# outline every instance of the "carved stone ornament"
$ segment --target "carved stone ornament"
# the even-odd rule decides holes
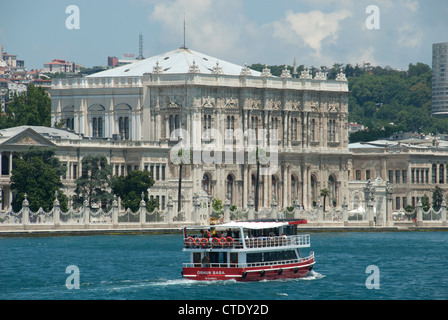
[[[346,75],[343,73],[342,68],[339,73],[338,73],[336,77],[336,81],[347,81]]]
[[[289,70],[288,71],[287,66],[286,64],[284,70],[282,70],[281,78],[292,78],[292,77]]]
[[[195,60],[193,60],[193,64],[189,67],[189,69],[188,73],[200,73],[200,70],[198,64],[197,66]]]
[[[272,77],[271,71],[268,67],[267,69],[267,65],[265,65],[265,67],[262,71],[261,76],[264,77]]]
[[[212,75],[213,74],[217,75],[222,74],[224,73],[222,67],[219,66],[219,61],[216,61],[216,65],[217,66],[213,67]]]
[[[310,72],[306,67],[303,71],[301,71],[300,79],[312,79],[312,76]]]
[[[157,61],[156,64],[157,65],[153,67],[153,72],[151,73],[156,74],[163,74],[163,68],[159,65],[159,61]]]
[[[319,69],[314,78],[316,80],[327,80],[327,73],[322,72],[320,69]]]
[[[252,75],[250,70],[247,65],[247,63],[245,63],[245,67],[242,68],[240,75],[243,76],[248,76]]]

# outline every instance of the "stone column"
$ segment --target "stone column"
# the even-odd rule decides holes
[[[417,204],[416,212],[417,226],[422,226],[423,224],[423,211],[422,204],[420,199],[419,197]]]
[[[173,219],[174,212],[173,214],[174,207],[174,204],[170,195],[167,205],[166,222],[168,223],[172,223]]]
[[[374,226],[374,203],[373,201],[369,199],[367,205],[367,217],[369,222],[369,226]]]
[[[230,222],[230,200],[228,199],[227,198],[224,202],[223,209],[224,207],[224,217],[223,222],[225,223]]]
[[[193,222],[198,223],[199,221],[200,207],[201,205],[198,199],[198,195],[196,193],[193,198],[193,211],[191,219]]]
[[[300,213],[300,203],[298,199],[298,198],[293,202],[294,210],[294,219],[299,219]]]
[[[446,226],[447,224],[447,206],[445,201],[444,199],[441,205],[441,218],[443,226]]]
[[[112,203],[112,220],[113,228],[117,228],[118,226],[118,214],[119,210],[118,207],[118,203],[116,195],[114,195],[114,199]]]
[[[27,229],[30,224],[29,215],[30,212],[29,207],[29,203],[27,199],[27,194],[25,193],[24,197],[25,197],[22,203],[22,222],[25,230],[26,229]]]
[[[276,199],[273,197],[271,204],[271,208],[270,217],[268,217],[272,219],[276,219],[278,218],[277,215],[278,217],[277,203]]]
[[[83,203],[83,219],[85,227],[88,227],[90,223],[90,211],[89,204],[87,199],[85,199]]]
[[[324,216],[322,204],[321,205],[320,198],[317,203],[317,221],[319,222],[323,222],[324,220]]]
[[[56,190],[55,195],[55,200],[53,204],[53,219],[54,225],[57,229],[60,225],[60,203],[58,200],[58,193]]]
[[[146,208],[146,204],[144,200],[144,193],[143,191],[141,195],[142,201],[141,199],[139,209],[140,219],[140,223],[142,227],[146,224],[146,215],[147,211]]]
[[[248,220],[253,220],[255,219],[254,208],[254,202],[252,198],[251,198],[248,203]]]
[[[342,220],[344,223],[344,225],[347,225],[348,223],[348,205],[346,199],[346,197],[344,197],[342,205]]]

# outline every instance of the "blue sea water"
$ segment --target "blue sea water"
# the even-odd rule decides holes
[[[311,233],[311,250],[315,252],[316,263],[312,274],[304,279],[242,283],[233,281],[217,282],[198,282],[181,278],[182,263],[188,261],[188,254],[182,252],[182,235],[105,235],[97,236],[0,238],[0,300],[32,300],[36,299],[51,300],[91,300],[95,299],[118,300],[277,300],[442,300],[448,299],[448,232],[357,232],[335,233]],[[76,266],[79,270],[79,289],[67,289],[66,280],[73,274],[65,272],[68,266]],[[369,277],[373,273],[365,271],[371,265],[376,266],[379,274],[373,283]],[[366,283],[376,284],[376,288],[369,289]]]

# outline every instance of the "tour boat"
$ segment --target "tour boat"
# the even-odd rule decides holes
[[[306,220],[296,220],[292,221],[273,222],[263,221],[233,222],[218,225],[202,226],[187,226],[183,228],[184,242],[183,251],[190,253],[190,262],[184,264],[182,274],[184,278],[207,281],[219,280],[256,281],[306,277],[312,269],[315,262],[313,251],[309,252],[307,256],[302,256],[301,249],[310,247],[310,236],[306,234],[301,235],[297,234],[297,224],[306,223]]]

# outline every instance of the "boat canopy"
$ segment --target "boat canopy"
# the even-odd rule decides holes
[[[219,225],[216,227],[233,228],[239,228],[241,227],[247,229],[264,229],[277,228],[290,225],[292,223],[286,222],[232,222],[234,221],[227,223]]]

